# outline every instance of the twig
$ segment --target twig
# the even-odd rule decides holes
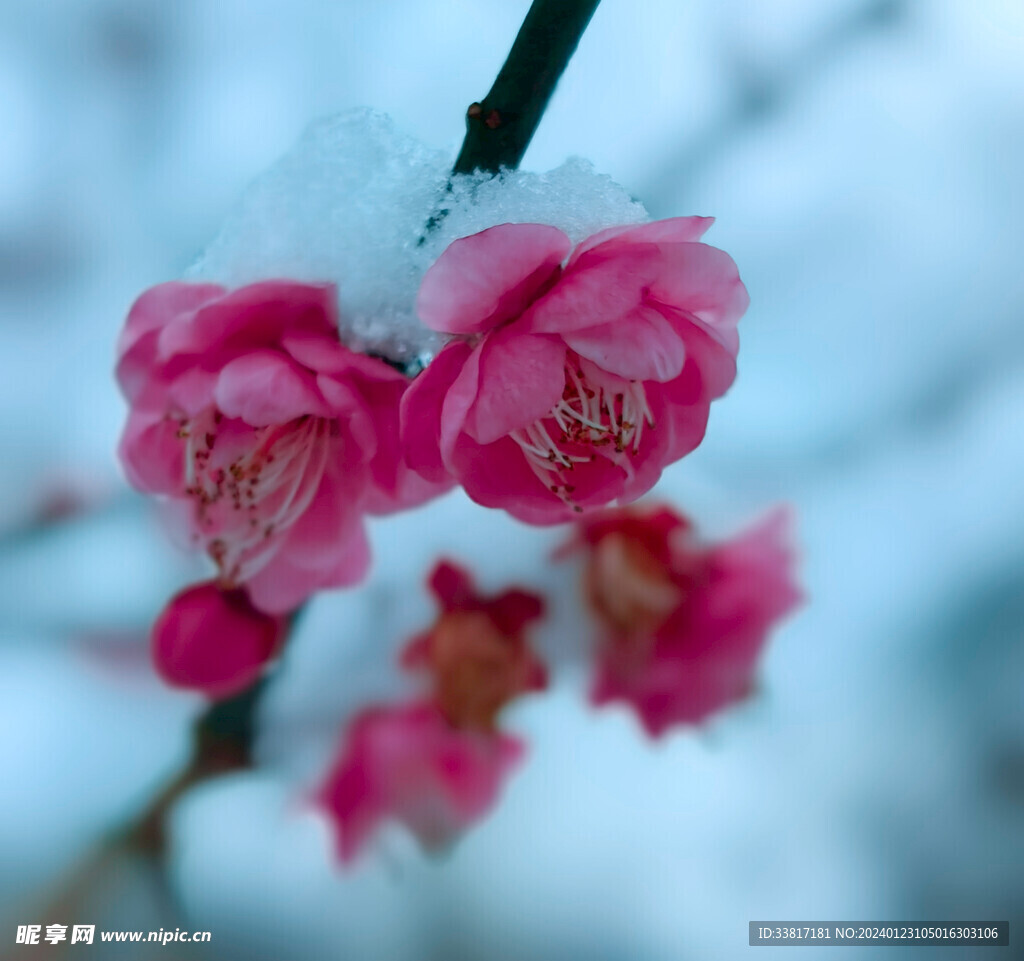
[[[481,172],[497,175],[503,169],[517,168],[539,124],[551,96],[600,0],[534,0],[507,57],[491,89],[483,100],[469,105],[466,117],[467,132],[452,171],[453,175]],[[431,233],[451,211],[443,199],[428,221],[417,245],[422,247]],[[450,195],[453,183],[449,178],[443,197]]]
[[[193,786],[212,777],[249,767],[255,727],[255,714],[267,680],[262,680],[237,696],[211,705],[195,723],[192,756],[187,766],[128,825],[108,836],[83,858],[38,907],[32,916],[58,922],[74,917],[123,866],[123,858],[139,857],[159,869],[166,850],[167,817],[176,802]],[[43,944],[33,947],[33,956],[62,957],[66,944],[52,947]],[[16,961],[23,956],[20,948],[0,952],[0,961]],[[163,893],[171,909],[176,911],[168,888]]]
[[[467,132],[453,170],[454,174],[466,174],[479,170],[496,174],[502,167],[517,168],[538,126],[552,94],[600,0],[534,0],[506,60],[491,89],[482,101],[471,104],[466,114]]]
[[[162,791],[152,801],[146,809],[124,833],[127,844],[135,850],[159,856],[165,849],[167,815],[178,799],[194,785],[211,777],[250,767],[257,709],[269,679],[265,677],[234,697],[212,704],[197,721],[194,728],[192,757],[187,767]]]

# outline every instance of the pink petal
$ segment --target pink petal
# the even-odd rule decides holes
[[[566,266],[567,270],[573,266],[580,256],[599,245],[613,241],[617,243],[681,243],[698,241],[714,222],[714,218],[693,216],[670,218],[638,225],[626,225],[607,228],[589,237],[578,245],[572,253]]]
[[[793,510],[783,505],[776,508],[744,532],[712,549],[708,554],[713,580],[719,585],[706,611],[720,623],[726,622],[735,628],[737,637],[748,631],[755,635],[754,654],[763,641],[762,633],[775,621],[789,613],[803,599],[794,577],[795,551],[792,545]]]
[[[688,312],[717,332],[722,339],[723,346],[735,348],[733,327],[749,306],[749,296],[739,277],[736,265],[730,256],[719,249],[700,243],[677,245],[666,245],[662,247],[649,284],[647,295],[649,299],[674,309]]]
[[[735,380],[736,372],[736,358],[738,350],[738,337],[735,328],[716,328],[685,315],[674,318],[669,317],[682,337],[686,348],[688,364],[692,361],[699,372],[704,396],[710,400],[722,396]]]
[[[703,326],[695,323],[679,324],[686,346],[687,356],[683,371],[677,378],[663,385],[648,385],[648,398],[650,402],[656,394],[663,398],[662,426],[670,437],[666,455],[666,463],[671,463],[694,450],[703,439],[707,427],[710,402],[723,394],[735,379],[736,371],[735,355],[726,350]]]
[[[175,281],[156,285],[140,295],[131,307],[117,344],[117,354],[120,359],[146,334],[160,329],[176,318],[194,313],[201,306],[222,296],[225,292],[225,288],[212,284],[193,284]]]
[[[371,555],[356,497],[359,479],[348,475],[340,464],[331,475],[325,476],[314,498],[302,516],[288,532],[279,550],[269,563],[245,583],[255,607],[270,613],[277,613],[297,608],[315,591],[352,586],[364,579],[370,567]]]
[[[214,394],[218,408],[228,417],[239,418],[253,426],[264,426],[284,423],[304,415],[328,416],[332,413],[320,394],[311,375],[281,353],[269,350],[254,350],[232,360],[220,371]]]
[[[588,258],[586,264],[564,274],[553,288],[535,302],[522,317],[522,329],[535,333],[565,333],[618,322],[636,309],[643,301],[646,287],[659,266],[659,248],[648,244],[597,250]]]
[[[703,324],[733,354],[738,346],[734,326],[749,305],[749,297],[731,258],[721,250],[700,243],[668,244],[637,243],[628,245],[611,242],[592,249],[523,315],[522,324],[528,331],[566,333],[622,321],[642,303],[666,314],[688,315]]]
[[[513,324],[488,335],[478,349],[480,357],[479,389],[465,422],[465,430],[479,443],[488,444],[547,415],[563,395],[565,384],[565,346],[556,338],[519,333]]]
[[[337,339],[337,303],[335,286],[328,284],[307,284],[290,281],[268,281],[242,287],[202,307],[192,315],[176,320],[164,327],[160,335],[159,346],[160,356],[165,359],[178,354],[205,354],[214,347],[229,342],[238,350],[276,345],[285,332],[308,331],[329,338]]]
[[[670,322],[656,309],[641,305],[613,323],[571,332],[563,335],[568,346],[603,369],[629,380],[669,381],[681,373],[685,359],[685,348],[683,340]]]
[[[466,342],[454,341],[440,351],[428,367],[416,377],[402,397],[399,414],[401,446],[404,459],[410,468],[428,480],[442,483],[450,477],[443,462],[440,449],[442,410],[447,393],[473,351]]]
[[[453,333],[469,333],[485,331],[519,314],[549,282],[570,249],[570,241],[562,231],[552,226],[526,223],[522,224],[502,224],[454,241],[424,275],[415,306],[421,319],[431,329]]]
[[[129,483],[135,488],[153,494],[182,495],[185,484],[185,441],[178,436],[179,424],[165,417],[142,413],[131,410],[119,446],[118,455]]]
[[[481,353],[479,346],[471,350],[461,368],[445,392],[441,410],[439,446],[441,457],[447,468],[450,455],[458,439],[464,432],[465,423],[479,390]]]
[[[475,607],[479,602],[474,583],[467,571],[448,561],[441,560],[428,575],[427,583],[430,590],[440,604],[443,610],[460,610]]]
[[[340,546],[332,565],[313,568],[296,563],[301,558],[296,552],[280,553],[261,571],[246,582],[246,587],[255,607],[268,613],[284,613],[303,605],[315,591],[348,587],[358,583],[366,577],[371,561],[370,547],[362,527]]]
[[[377,448],[378,437],[370,410],[364,398],[350,379],[341,374],[331,376],[322,374],[316,376],[316,388],[334,417],[344,422],[357,450],[352,455],[358,454],[360,461],[370,460]]]
[[[521,449],[511,438],[505,437],[482,448],[465,433],[457,438],[450,454],[450,462],[454,473],[470,498],[483,506],[503,509],[514,517],[527,523],[541,525],[560,523],[573,519],[575,514],[540,481],[529,467]]]
[[[152,648],[155,665],[161,676],[173,686],[200,690],[212,698],[223,698],[245,689],[257,679],[266,663],[275,655],[286,633],[286,618],[268,616],[255,609],[242,591],[222,591],[215,583],[207,582],[187,589],[172,599],[154,624],[152,635]]]
[[[455,484],[445,471],[435,480],[428,480],[411,469],[403,455],[400,427],[400,412],[404,396],[410,388],[412,381],[400,375],[398,380],[375,381],[359,378],[361,394],[366,404],[365,426],[374,433],[374,442],[370,464],[370,481],[365,492],[364,509],[371,514],[387,514],[417,506],[444,493]],[[354,418],[350,422],[350,428],[355,434],[358,420]]]
[[[700,572],[691,580],[683,573],[684,600],[657,631],[654,646],[630,653],[635,638],[624,638],[604,648],[592,695],[596,703],[622,699],[632,705],[649,734],[659,736],[675,725],[696,723],[751,693],[758,660],[772,626],[793,609],[801,596],[792,576],[792,552],[788,544],[789,513],[784,510],[775,512],[740,536],[705,550],[685,545],[677,546],[673,568]]]
[[[282,350],[289,354],[301,365],[322,374],[337,375],[356,375],[363,380],[385,383],[393,383],[407,380],[402,374],[381,360],[351,350],[338,341],[336,331],[327,336],[319,330],[289,329],[282,334],[279,342]]]
[[[526,591],[514,589],[503,593],[488,603],[487,608],[489,615],[503,634],[512,635],[520,633],[529,622],[543,618],[545,611],[545,602],[540,596]]]
[[[338,855],[342,861],[352,861],[372,838],[380,823],[391,818],[405,825],[427,849],[437,849],[452,842],[461,833],[486,814],[497,801],[504,780],[521,758],[525,747],[518,740],[503,734],[460,730],[450,726],[435,706],[427,703],[369,708],[352,721],[338,759],[317,795],[316,801],[332,820],[336,833]]]
[[[455,479],[446,474],[438,481],[431,481],[409,469],[404,462],[392,462],[390,466],[381,466],[381,454],[370,464],[375,483],[366,492],[364,508],[369,515],[385,515],[409,509],[428,502],[450,491],[456,484]]]
[[[214,404],[214,395],[218,374],[198,366],[190,366],[181,374],[170,381],[166,388],[166,398],[175,410],[191,418],[199,414]]]
[[[694,373],[694,367],[686,366],[684,374],[669,385],[664,385],[662,394],[664,415],[662,421],[662,431],[668,440],[666,454],[666,463],[672,463],[695,450],[703,440],[707,430],[710,408],[709,400],[701,393],[699,376]]]

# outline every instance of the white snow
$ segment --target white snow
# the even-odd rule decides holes
[[[430,357],[443,341],[417,320],[414,303],[421,276],[451,241],[503,222],[541,222],[561,227],[575,242],[607,226],[646,220],[646,210],[608,177],[598,174],[585,160],[573,159],[545,175],[511,170],[496,179],[484,174],[449,178],[453,158],[444,151],[432,150],[400,132],[389,117],[365,108],[312,123],[297,144],[247,191],[218,236],[187,275],[233,286],[278,277],[337,284],[342,338],[353,348],[384,355],[400,363]]]

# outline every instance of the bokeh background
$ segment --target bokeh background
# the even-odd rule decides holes
[[[260,770],[200,787],[175,812],[170,890],[187,927],[213,932],[205,955],[163,947],[160,957],[671,961],[745,956],[748,920],[1024,922],[1024,198],[1024,7],[1015,0],[603,0],[523,164],[544,171],[577,153],[617,179],[657,216],[697,213],[719,218],[708,240],[734,254],[751,292],[736,387],[715,407],[704,447],[668,471],[658,493],[688,509],[711,534],[733,530],[778,500],[796,505],[807,605],[773,636],[757,698],[700,729],[651,746],[625,711],[590,712],[571,653],[554,692],[514,708],[509,725],[531,740],[532,756],[493,815],[442,861],[427,861],[399,837],[346,874],[333,867],[324,827],[296,801],[350,709],[388,689],[386,652],[431,616],[420,579],[441,551],[473,567],[486,587],[546,580],[571,611],[572,578],[541,569],[554,535],[529,531],[453,496],[420,514],[373,527],[379,566],[365,590],[315,602],[296,640],[288,672],[264,711]],[[0,0],[0,953],[11,947],[16,923],[92,921],[114,928],[167,927],[151,877],[127,868],[95,882],[91,918],[36,917],[50,890],[182,765],[197,699],[165,690],[149,675],[145,630],[164,598],[201,568],[169,546],[150,505],[126,489],[112,455],[124,410],[111,378],[114,339],[130,302],[144,287],[178,276],[210,240],[238,194],[318,116],[358,105],[376,106],[424,143],[457,151],[466,104],[486,93],[529,4],[510,0]],[[847,949],[853,957],[906,956],[902,949]],[[943,948],[948,959],[988,953]],[[114,948],[73,948],[95,958]]]

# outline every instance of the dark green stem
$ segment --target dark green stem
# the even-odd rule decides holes
[[[454,174],[471,173],[478,170],[497,174],[502,167],[517,168],[538,126],[555,87],[598,5],[599,0],[534,0],[506,60],[491,89],[482,101],[473,103],[467,111],[467,134],[453,169]]]

